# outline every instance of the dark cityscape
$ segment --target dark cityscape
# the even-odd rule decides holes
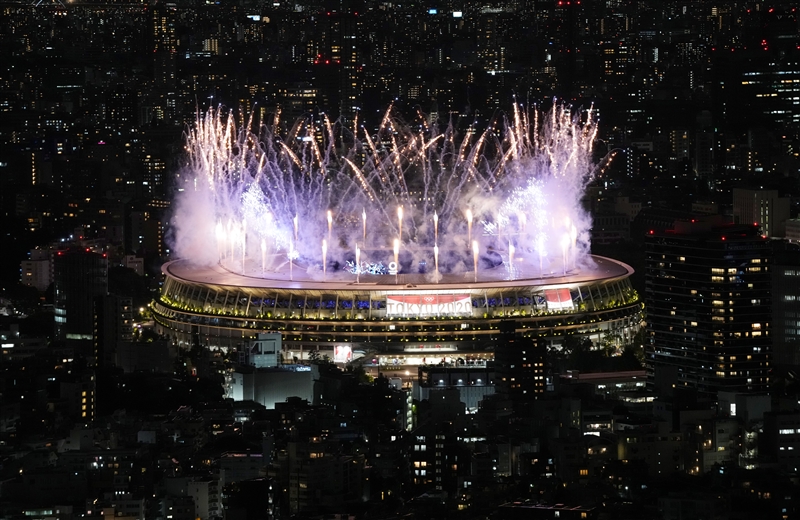
[[[0,518],[35,520],[522,519],[725,520],[800,519],[800,14],[789,0],[408,0],[0,0],[0,373]]]

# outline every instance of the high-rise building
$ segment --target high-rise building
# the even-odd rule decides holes
[[[761,228],[763,234],[767,237],[781,237],[785,236],[786,221],[790,218],[790,197],[780,197],[777,190],[760,190],[733,188],[733,214],[735,223],[746,225],[752,223]]]
[[[349,9],[341,11],[328,11],[321,21],[321,37],[319,53],[314,62],[318,67],[319,74],[323,87],[329,97],[332,106],[338,106],[340,116],[351,122],[360,108],[361,100],[362,70],[361,55],[358,45],[361,39],[362,23],[357,12]]]
[[[93,354],[99,365],[109,366],[114,365],[115,355],[118,342],[130,342],[133,338],[133,306],[131,298],[114,295],[102,295],[95,298],[94,317],[94,350]]]
[[[152,8],[151,29],[151,44],[154,62],[153,76],[156,87],[174,88],[176,81],[176,68],[177,36],[175,20],[176,12],[176,5],[171,3],[159,2]]]
[[[99,254],[86,249],[75,248],[56,252],[54,256],[54,272],[53,276],[54,288],[55,339],[63,341],[77,341],[89,346],[93,340],[94,330],[94,298],[107,294],[108,276],[108,264],[105,254]]]
[[[121,129],[130,130],[136,123],[137,103],[137,93],[127,85],[119,85],[106,93],[106,100],[105,98],[106,110],[105,115],[106,121],[115,125],[117,129]]]
[[[631,46],[628,42],[620,39],[609,41],[605,41],[600,45],[600,49],[602,62],[602,76],[605,84],[615,86],[627,85],[627,74],[628,68],[633,59]]]
[[[774,244],[775,250],[774,263],[771,270],[773,311],[773,352],[776,365],[785,366],[800,366],[800,247],[796,244],[777,240]]]
[[[765,119],[774,121],[778,125],[784,128],[800,128],[800,100],[798,96],[800,92],[800,62],[790,57],[779,59],[761,57],[754,53],[748,61],[741,65],[743,71],[740,77],[742,100],[746,107],[762,115]]]
[[[148,154],[142,159],[143,175],[143,194],[147,199],[151,200],[155,198],[163,198],[165,194],[164,186],[167,175],[165,162],[160,158]]]
[[[51,270],[50,255],[49,251],[38,249],[34,249],[29,252],[29,259],[21,262],[20,268],[21,284],[36,288],[38,291],[43,292],[48,288],[51,282]]]
[[[766,392],[771,359],[771,299],[770,286],[771,248],[768,240],[762,236],[757,225],[722,225],[718,217],[698,217],[689,220],[675,222],[674,228],[663,232],[651,231],[646,238],[646,296],[648,340],[646,350],[649,384],[664,393],[676,387],[695,388],[700,395],[714,398],[717,391]]]
[[[710,181],[714,175],[715,153],[715,136],[712,129],[702,129],[695,132],[695,141],[694,168],[695,178]]]
[[[526,403],[536,400],[545,390],[545,346],[540,344],[535,338],[526,337],[516,332],[516,322],[510,320],[501,322],[499,339],[495,342],[495,383],[496,393],[503,394],[516,403]]]
[[[88,423],[94,420],[96,411],[96,378],[94,370],[90,369],[83,369],[70,374],[60,382],[60,395],[65,408],[66,415],[77,421]]]

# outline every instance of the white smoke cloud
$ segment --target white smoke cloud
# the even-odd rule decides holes
[[[548,113],[516,111],[502,132],[491,127],[479,135],[471,130],[461,139],[451,125],[441,131],[399,124],[388,111],[378,131],[371,135],[362,130],[355,137],[338,124],[300,121],[287,136],[264,128],[259,135],[247,128],[237,129],[232,118],[212,109],[199,120],[187,139],[188,165],[179,178],[186,179],[175,199],[172,222],[174,229],[171,247],[176,255],[201,265],[221,264],[232,271],[256,274],[266,270],[285,270],[290,253],[297,257],[298,272],[321,272],[323,239],[327,242],[328,273],[343,269],[347,261],[354,262],[356,244],[362,249],[361,262],[393,262],[392,244],[400,232],[397,207],[403,207],[401,261],[402,270],[432,274],[434,245],[438,245],[440,270],[451,273],[470,272],[475,268],[471,240],[478,243],[481,268],[503,263],[510,272],[510,247],[514,247],[514,276],[541,276],[580,269],[588,260],[590,220],[580,201],[593,172],[592,149],[597,123],[588,115],[580,122],[566,106],[556,106]],[[474,215],[470,231],[466,214]],[[351,143],[342,153],[342,142]]]

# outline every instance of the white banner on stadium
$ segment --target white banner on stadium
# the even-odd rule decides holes
[[[347,345],[334,345],[334,363],[347,363],[352,361],[352,350],[351,346]]]
[[[569,289],[565,288],[561,288],[557,289],[548,289],[544,290],[547,303],[548,310],[570,310],[574,309],[574,304]]]
[[[468,316],[473,314],[472,298],[467,294],[423,294],[419,295],[413,294],[396,294],[387,296],[386,305],[386,316]]]

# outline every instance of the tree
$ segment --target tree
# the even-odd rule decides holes
[[[346,372],[351,373],[354,377],[357,382],[361,384],[371,384],[375,379],[367,373],[363,366],[359,364],[355,365],[351,363],[346,366]]]
[[[603,336],[600,342],[600,347],[607,357],[619,354],[623,341],[622,337],[618,330],[608,330]]]

